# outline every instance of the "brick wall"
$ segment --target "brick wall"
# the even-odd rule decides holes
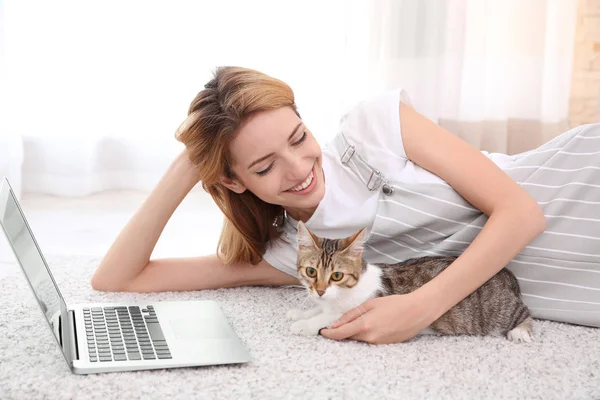
[[[600,0],[578,0],[577,23],[575,37],[574,59],[571,92],[569,108],[569,122],[571,127],[594,122],[600,122],[600,4]]]

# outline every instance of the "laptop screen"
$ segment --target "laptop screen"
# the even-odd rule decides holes
[[[68,362],[68,356],[65,352],[65,348],[61,345],[58,330],[59,317],[62,316],[62,320],[66,321],[67,309],[64,300],[57,287],[34,237],[22,211],[7,180],[3,179],[0,191],[0,223],[24,273],[50,326],[52,331]]]

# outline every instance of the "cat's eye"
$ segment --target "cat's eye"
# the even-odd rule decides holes
[[[315,268],[309,267],[310,268],[306,268],[306,273],[309,277],[313,278],[317,276],[317,272]]]
[[[335,272],[331,275],[331,279],[334,281],[340,281],[342,279],[343,275],[343,273],[339,272]]]

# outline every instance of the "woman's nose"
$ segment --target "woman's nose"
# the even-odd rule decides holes
[[[305,178],[309,172],[309,167],[306,161],[299,157],[293,157],[288,160],[288,179],[293,181],[297,181],[301,180]]]

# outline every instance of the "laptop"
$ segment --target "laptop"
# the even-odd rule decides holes
[[[251,360],[248,350],[233,330],[218,303],[212,300],[182,301],[134,302],[67,304],[64,299],[8,181],[4,177],[0,191],[0,224],[19,263],[41,310],[72,373],[83,374],[243,363]]]

